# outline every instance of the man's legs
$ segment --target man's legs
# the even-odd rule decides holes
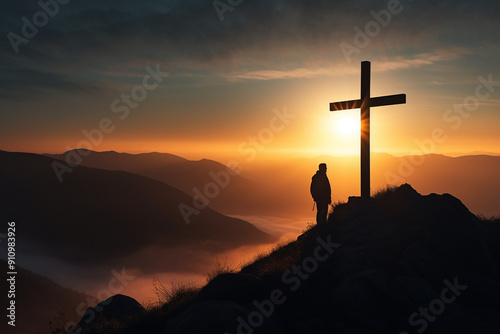
[[[328,211],[328,203],[317,203],[317,215],[316,220],[318,225],[319,224],[326,223]]]

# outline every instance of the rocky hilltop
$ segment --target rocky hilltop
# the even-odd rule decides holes
[[[295,241],[278,248],[267,256],[263,256],[237,273],[224,273],[214,278],[199,291],[181,294],[165,305],[138,317],[115,332],[120,333],[282,333],[400,333],[499,333],[500,323],[499,239],[500,235],[499,220],[479,220],[456,198],[448,194],[432,194],[423,196],[406,184],[382,193],[369,200],[350,198],[348,202],[336,206],[327,223],[310,229]]]

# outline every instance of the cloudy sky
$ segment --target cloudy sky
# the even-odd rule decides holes
[[[372,96],[407,93],[407,104],[372,109],[372,150],[394,154],[427,153],[460,154],[474,152],[500,153],[500,84],[488,83],[500,81],[500,46],[498,40],[500,3],[494,0],[414,1],[238,0],[164,0],[160,1],[92,0],[5,0],[0,6],[1,49],[0,54],[0,150],[57,153],[83,145],[98,151],[111,150],[134,152],[160,151],[195,157],[240,154],[252,148],[267,153],[326,154],[357,154],[359,145],[358,110],[336,113],[329,112],[329,102],[359,98],[360,61],[372,61]]]

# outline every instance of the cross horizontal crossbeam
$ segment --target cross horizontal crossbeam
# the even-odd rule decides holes
[[[406,94],[395,94],[397,95],[384,96],[380,97],[370,98],[369,103],[369,107],[375,107],[391,105],[400,104],[406,104]],[[355,109],[361,108],[362,104],[362,100],[358,99],[359,100],[342,101],[340,102],[330,103],[330,111],[335,111]]]

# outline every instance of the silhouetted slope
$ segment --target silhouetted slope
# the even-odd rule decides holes
[[[458,333],[497,334],[500,329],[500,287],[497,249],[488,243],[500,239],[499,220],[480,221],[456,198],[448,194],[422,196],[406,184],[367,201],[352,197],[347,204],[337,205],[327,224],[316,226],[294,241],[255,261],[236,274],[226,273],[215,277],[194,297],[190,298],[182,305],[166,303],[162,308],[137,317],[129,326],[111,333],[163,333],[167,334],[214,333],[342,333],[371,334],[401,333],[454,334]],[[110,333],[105,328],[84,333]]]
[[[59,182],[51,166],[53,159],[41,155],[22,153],[13,153],[0,151],[0,185],[6,197],[3,203],[5,207],[1,214],[2,221],[14,220],[18,222],[18,237],[40,247],[42,253],[65,259],[74,263],[96,264],[127,256],[145,247],[155,245],[167,248],[178,245],[203,244],[213,250],[222,250],[247,244],[267,242],[273,239],[245,221],[224,216],[214,211],[210,207],[200,210],[199,214],[191,216],[189,226],[185,221],[179,209],[179,204],[184,203],[193,207],[193,199],[181,191],[157,181],[141,176],[124,172],[100,170],[81,166],[66,174],[63,182]]]
[[[500,215],[495,218],[488,218],[490,219],[482,218],[481,221],[481,225],[488,237],[488,247],[489,251],[495,260],[496,264],[496,268],[500,271]]]
[[[178,156],[166,153],[148,153],[138,154],[118,153],[114,151],[98,152],[78,149],[55,155],[46,155],[57,159],[64,160],[73,153],[84,151],[86,156],[82,159],[82,166],[128,172],[148,177],[162,182],[180,190],[191,196],[195,195],[194,191],[195,187],[203,193],[207,184],[214,182],[214,174],[223,184],[227,182],[227,186],[221,187],[220,194],[211,200],[210,206],[216,210],[229,214],[240,214],[253,206],[250,202],[254,201],[258,196],[253,194],[260,188],[257,184],[242,177],[226,166],[216,161],[205,159],[194,161],[188,160]]]
[[[90,296],[62,286],[44,277],[22,268],[16,265],[17,274],[16,277],[16,327],[7,326],[6,316],[1,323],[2,333],[30,334],[39,333],[47,333],[58,325],[63,326],[69,321],[76,322],[81,318],[86,307],[81,307],[82,302],[86,305],[87,300]],[[6,280],[2,278],[0,286],[2,293],[2,307],[8,299],[6,297],[8,289]],[[7,262],[0,259],[0,266],[5,272],[7,269]],[[53,322],[54,326],[49,326],[49,321]],[[81,309],[80,314],[78,310],[79,305]]]
[[[202,290],[196,300],[185,307],[183,312],[167,321],[167,333],[367,333],[440,333],[498,333],[500,329],[500,290],[499,273],[489,248],[487,235],[478,220],[459,200],[448,194],[421,196],[407,184],[369,201],[353,198],[346,204],[337,206],[327,225],[315,227],[294,242],[279,250],[285,263],[301,248],[300,255],[284,269],[276,258],[276,252],[243,269],[241,274],[232,274],[221,280],[215,279]]]

